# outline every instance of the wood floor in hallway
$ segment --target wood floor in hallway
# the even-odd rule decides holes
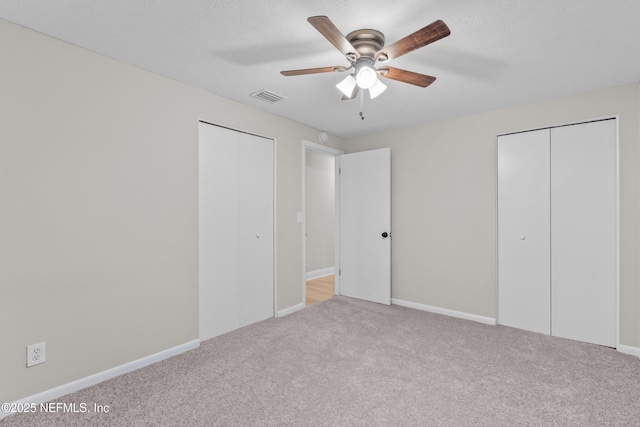
[[[334,292],[335,288],[334,275],[330,275],[310,280],[306,282],[306,304],[309,305],[330,299],[336,294]]]

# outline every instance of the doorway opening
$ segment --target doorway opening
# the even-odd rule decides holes
[[[302,304],[308,305],[326,300],[339,293],[339,277],[337,269],[339,257],[338,233],[339,233],[338,215],[339,209],[339,182],[337,173],[339,166],[339,155],[344,154],[342,151],[307,141],[303,141],[302,152],[302,226],[302,245],[303,251],[302,264]]]

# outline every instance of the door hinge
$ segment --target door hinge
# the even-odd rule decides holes
[[[341,168],[339,168],[339,174],[341,174]]]
[[[339,275],[341,275],[341,269],[339,269],[338,274]]]

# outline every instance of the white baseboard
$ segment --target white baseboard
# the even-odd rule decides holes
[[[640,348],[636,347],[629,346],[623,345],[618,345],[617,350],[622,353],[632,355],[637,357],[640,358]]]
[[[335,274],[335,268],[333,267],[329,267],[327,268],[326,268],[309,272],[306,273],[306,280],[311,280]]]
[[[279,311],[278,310],[277,317],[283,317],[304,309],[307,306],[303,303],[302,303],[295,305]]]
[[[434,313],[474,321],[485,324],[492,325],[496,325],[496,319],[472,314],[436,307],[413,302],[396,299],[391,299],[392,304]]]
[[[200,346],[200,340],[195,340],[173,347],[151,355],[106,370],[36,394],[19,400],[13,403],[20,404],[34,404],[38,405],[88,387],[105,381],[163,360],[196,348]],[[0,419],[10,415],[10,412],[6,412],[0,409]]]

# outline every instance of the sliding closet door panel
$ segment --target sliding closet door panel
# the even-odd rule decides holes
[[[498,138],[498,313],[500,324],[542,333],[550,335],[550,258],[549,254],[550,240],[550,220],[549,215],[550,205],[550,164],[549,129],[502,136]]]
[[[200,123],[199,128],[199,310],[200,340],[208,339],[238,328],[239,309],[238,304],[239,290],[237,285],[239,281],[239,245],[238,234],[240,229],[238,172],[239,168],[239,133],[221,127]]]
[[[240,326],[244,326],[273,316],[274,304],[274,223],[273,152],[273,140],[241,133],[240,156],[240,221],[241,227],[239,236],[240,246]]]
[[[551,245],[552,259],[552,334],[557,336],[614,347],[617,339],[616,323],[617,273],[617,172],[616,120],[608,120],[552,129]]]

